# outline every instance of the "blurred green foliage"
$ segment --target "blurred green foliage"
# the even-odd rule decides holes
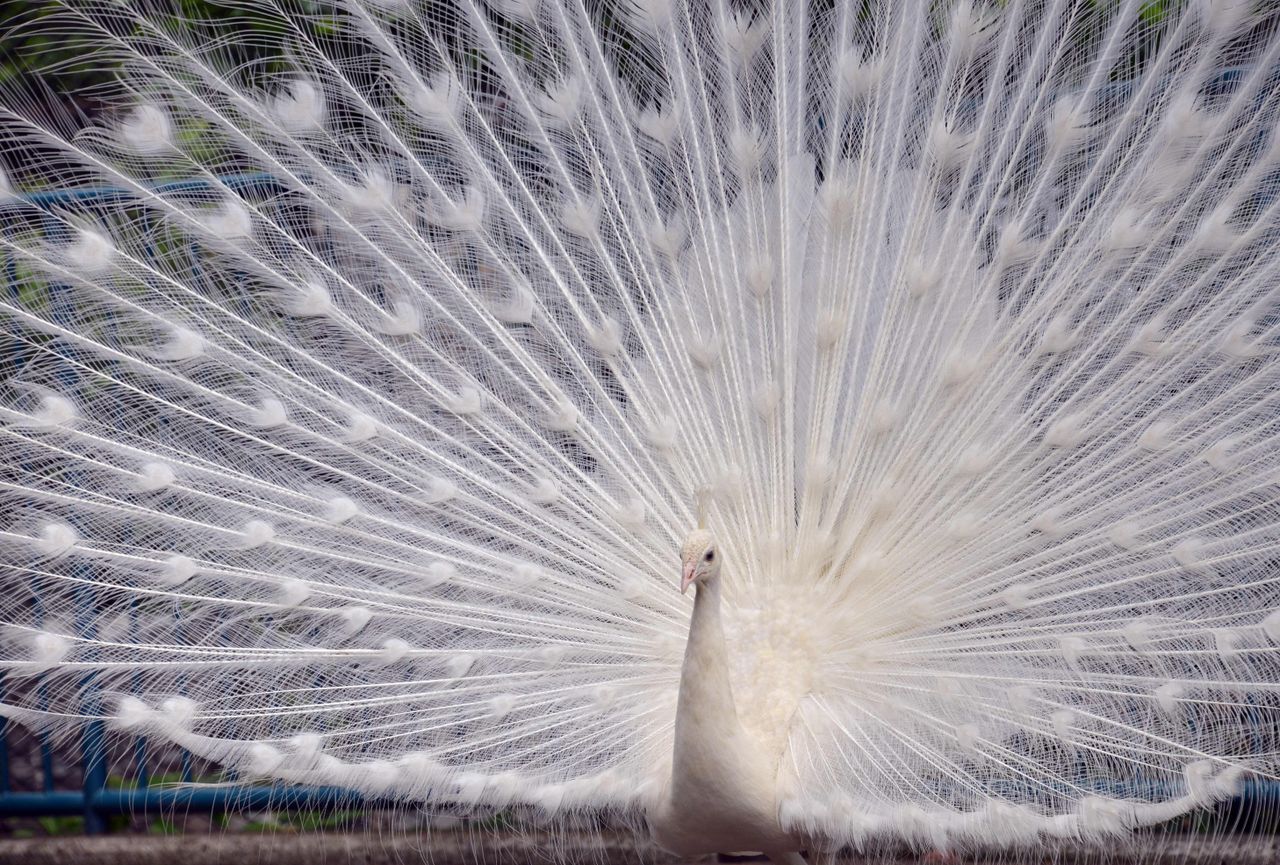
[[[80,835],[84,833],[84,818],[75,816],[47,816],[36,819],[46,835],[53,837],[69,835]]]
[[[52,66],[63,70],[57,74],[61,81],[77,89],[100,82],[111,74],[110,70],[94,70],[84,63],[74,46],[59,43],[57,34],[39,23],[57,5],[47,0],[0,0],[0,64],[0,85],[32,74],[31,59],[43,58]]]
[[[0,0],[0,87],[21,87],[51,103],[59,103],[86,118],[92,118],[105,108],[96,95],[117,76],[118,68],[100,53],[86,49],[83,36],[70,34],[67,27],[55,21],[59,11],[76,5],[74,0]],[[273,4],[224,3],[213,0],[172,0],[167,4],[156,4],[155,20],[181,29],[235,32],[244,38],[236,39],[236,60],[249,66],[266,61],[267,69],[279,62],[279,42]]]

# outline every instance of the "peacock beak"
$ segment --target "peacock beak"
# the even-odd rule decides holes
[[[682,594],[686,593],[690,585],[694,582],[695,576],[695,562],[684,562],[682,569],[681,590]]]

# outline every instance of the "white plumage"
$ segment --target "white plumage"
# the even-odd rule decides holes
[[[657,840],[682,853],[758,847],[776,856],[889,839],[938,846],[1106,838],[1231,796],[1245,776],[1276,777],[1280,664],[1278,454],[1280,43],[1274,15],[1242,0],[993,3],[472,2],[430,8],[413,1],[249,8],[287,63],[212,23],[180,28],[153,6],[72,0],[57,16],[59,33],[122,74],[110,117],[80,132],[11,82],[3,95],[5,332],[0,420],[4,717],[62,731],[93,717],[184,747],[245,774],[457,809],[513,809],[556,821],[583,810],[648,818]],[[693,610],[677,590],[681,548],[704,497],[708,527],[687,542],[720,554]]]

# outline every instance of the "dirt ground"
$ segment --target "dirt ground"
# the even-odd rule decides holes
[[[465,833],[433,833],[429,836],[315,833],[307,835],[248,836],[240,834],[43,838],[0,841],[0,863],[19,865],[407,865],[424,861],[437,865],[519,865],[558,862],[568,865],[690,865],[620,838],[596,838],[577,846],[561,842],[555,857],[534,837],[505,838]],[[1004,853],[990,857],[900,854],[876,857],[874,861],[947,865],[979,861],[999,862],[1003,865],[1099,865],[1140,862],[1200,865],[1270,865],[1280,862],[1280,839],[1274,836],[1258,835],[1207,839],[1165,839],[1153,847],[1149,840],[1097,849],[1053,848]],[[720,861],[752,862],[744,857],[720,857]],[[851,865],[867,861],[853,856],[844,861]],[[718,862],[715,856],[696,861],[707,865]]]

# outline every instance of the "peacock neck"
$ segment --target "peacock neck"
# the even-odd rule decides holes
[[[730,674],[721,616],[721,580],[717,577],[696,584],[694,606],[683,664],[677,708],[676,738],[709,736],[711,741],[726,741],[741,731],[731,685]],[[681,748],[676,748],[676,760],[680,759]]]
[[[721,621],[721,587],[717,578],[698,583],[682,671],[676,715],[672,772],[667,795],[649,819],[656,840],[667,849],[685,854],[754,849],[769,851],[796,849],[794,840],[778,825],[776,794],[776,762],[743,728],[733,694],[727,649]]]

